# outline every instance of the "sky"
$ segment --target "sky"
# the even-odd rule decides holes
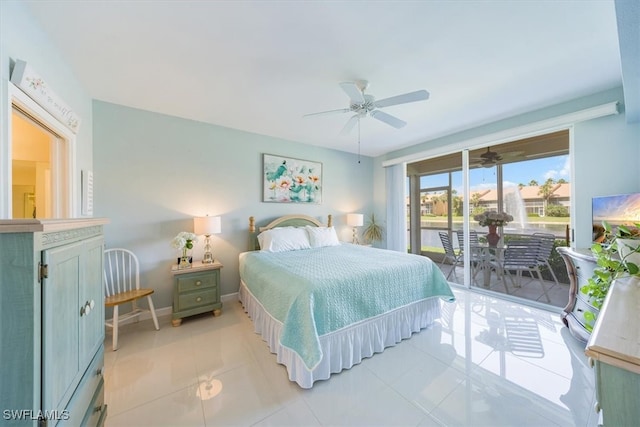
[[[503,180],[506,187],[512,185],[516,186],[521,183],[527,185],[532,180],[536,180],[540,186],[549,178],[556,180],[562,179],[571,183],[569,155],[563,155],[539,159],[503,164]],[[496,167],[489,168],[480,168],[472,169],[470,173],[470,183],[472,191],[476,190],[494,188],[496,187]],[[421,178],[421,184],[422,188],[444,186],[448,184],[448,177],[446,173],[444,174]],[[453,174],[453,186],[460,195],[462,192],[462,176],[461,171]]]

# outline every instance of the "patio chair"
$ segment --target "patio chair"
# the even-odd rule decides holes
[[[542,242],[540,238],[531,238],[525,238],[511,239],[506,247],[499,271],[503,272],[503,280],[505,280],[504,273],[508,276],[513,286],[517,288],[522,287],[522,272],[528,272],[534,278],[533,273],[537,274],[538,279],[540,283],[547,302],[551,302],[543,279],[539,268],[540,264],[539,260]]]
[[[555,235],[548,233],[535,232],[533,236],[541,241],[539,257],[538,256],[539,265],[548,269],[552,276],[556,285],[560,284],[559,283],[557,277],[554,272],[549,260],[553,252],[555,240]]]
[[[463,258],[461,252],[455,250],[452,243],[448,232],[439,232],[440,239],[444,249],[445,253],[444,257],[441,263],[441,267],[447,260],[453,266],[446,277],[447,281],[452,273],[453,272],[456,277],[455,269],[457,265],[463,265]]]
[[[475,278],[478,271],[478,267],[482,260],[477,252],[475,252],[472,247],[471,252],[471,266],[473,271],[472,277]],[[464,259],[464,230],[456,230],[455,232],[457,236],[459,252],[462,260]],[[469,235],[470,245],[475,246],[479,245],[478,233],[474,230],[470,230]]]
[[[460,250],[462,251],[464,246],[464,231],[462,230],[457,230],[456,233]],[[469,234],[469,238],[470,242],[472,245],[477,244],[479,243],[477,231],[473,230],[470,230]]]

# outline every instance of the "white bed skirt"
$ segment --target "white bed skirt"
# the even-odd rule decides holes
[[[295,352],[281,345],[279,340],[282,323],[266,312],[264,308],[254,297],[242,281],[239,291],[239,299],[247,313],[253,321],[255,330],[267,343],[271,352],[277,355],[277,362],[286,366],[290,380],[296,382],[301,387],[307,389],[312,387],[315,381],[328,379],[330,375],[352,367],[363,359],[381,352],[387,347],[393,346],[417,332],[432,325],[434,321],[440,317],[440,297],[434,297],[416,302],[384,314],[355,324],[319,337],[323,356],[321,361],[313,370],[309,370]]]

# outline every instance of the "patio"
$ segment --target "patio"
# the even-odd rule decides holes
[[[564,283],[560,279],[558,284],[551,280],[543,280],[547,289],[547,293],[551,301],[547,303],[543,290],[537,277],[530,277],[524,273],[519,287],[514,287],[508,277],[506,279],[508,294],[505,289],[505,286],[496,272],[492,271],[490,275],[490,281],[487,286],[483,286],[483,281],[482,272],[479,272],[472,281],[471,288],[481,289],[509,295],[527,300],[550,305],[560,308],[564,308],[567,304],[569,300],[569,283]],[[438,262],[438,265],[446,276],[451,272],[449,278],[450,282],[463,285],[463,278],[464,272],[462,266],[455,266],[456,271],[451,273],[452,265],[448,264],[440,265]]]

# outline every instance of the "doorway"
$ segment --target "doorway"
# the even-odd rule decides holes
[[[67,195],[66,186],[68,181],[66,160],[67,156],[64,139],[27,113],[13,104],[11,120],[11,217],[15,219],[36,218],[66,218]]]

